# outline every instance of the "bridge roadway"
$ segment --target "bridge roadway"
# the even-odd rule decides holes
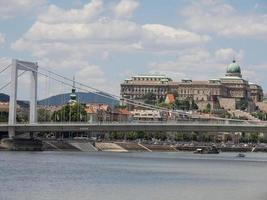
[[[35,132],[91,132],[104,132],[119,131],[123,132],[130,131],[146,131],[155,132],[159,131],[188,132],[244,132],[251,132],[267,133],[267,124],[265,123],[228,123],[217,123],[181,122],[177,123],[164,122],[160,123],[100,123],[96,124],[84,123],[53,123],[21,124],[12,125],[4,124],[0,124],[0,131],[5,132],[9,130],[9,128],[15,128],[16,133]]]

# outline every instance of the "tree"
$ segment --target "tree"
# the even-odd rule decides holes
[[[183,134],[181,133],[176,133],[175,136],[174,140],[175,138],[175,141],[183,141]]]
[[[161,132],[157,132],[156,134],[155,132],[154,138],[158,139],[159,140],[163,141],[167,139],[166,133]]]
[[[116,109],[126,109],[128,107],[125,105],[116,104],[114,107]]]
[[[188,99],[184,100],[180,100],[176,99],[174,103],[174,107],[177,109],[182,110],[190,110],[190,101]]]
[[[7,112],[3,111],[5,112],[0,112],[0,122],[8,122],[8,112]]]
[[[164,103],[166,102],[160,102],[162,103],[158,103],[156,106],[169,109],[171,109],[175,106],[171,103],[171,104]]]
[[[203,111],[205,113],[210,113],[211,111],[211,106],[209,102],[206,107]]]
[[[148,104],[155,105],[156,99],[156,95],[154,93],[150,92],[148,93],[146,93],[142,98],[146,104]]]
[[[198,110],[198,105],[195,103],[194,98],[191,103],[191,109],[194,110]]]
[[[38,122],[46,122],[51,121],[51,115],[52,115],[51,111],[48,110],[44,108],[41,108],[37,110]]]
[[[238,105],[237,103],[237,108],[239,108],[241,110],[246,110],[248,107],[248,101],[244,99],[241,99],[239,103]]]
[[[86,112],[84,106],[80,104],[76,103],[74,104],[69,104],[65,105],[59,110],[54,112],[52,116],[52,120],[56,122],[60,122],[61,121],[65,122],[70,121],[86,121]]]
[[[251,133],[249,137],[250,141],[254,143],[257,143],[259,140],[259,134],[257,133]]]

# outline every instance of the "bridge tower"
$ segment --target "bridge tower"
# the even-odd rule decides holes
[[[17,92],[18,72],[19,70],[28,71],[32,72],[31,73],[30,84],[30,124],[37,123],[37,78],[38,64],[36,63],[24,61],[14,59],[12,60],[11,73],[11,87],[10,91],[9,110],[9,120],[8,122],[10,126],[9,131],[9,137],[12,138],[15,136],[15,129],[14,125],[16,124],[16,117],[17,97]]]

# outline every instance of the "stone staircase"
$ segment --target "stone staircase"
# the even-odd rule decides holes
[[[81,151],[86,152],[92,152],[97,151],[97,147],[96,149],[90,142],[70,142],[71,145],[75,147]]]
[[[43,144],[44,145],[46,150],[50,150],[65,151],[80,151],[80,149],[79,149],[65,141],[44,141]]]
[[[96,148],[101,151],[119,152],[128,152],[128,151],[117,144],[113,143],[101,142],[102,143],[96,142],[98,143],[95,143]]]
[[[137,143],[131,142],[117,142],[115,143],[128,151],[132,151],[137,152],[135,151],[140,152],[147,152],[148,150]]]
[[[173,152],[177,151],[176,149],[169,145],[163,145],[147,144],[141,144],[144,146],[152,152]]]

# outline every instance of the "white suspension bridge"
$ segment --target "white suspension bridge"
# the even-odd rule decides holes
[[[0,88],[0,92],[9,86],[10,86],[9,95],[10,95],[9,104],[9,114],[8,123],[4,123],[0,124],[0,132],[8,132],[8,136],[12,138],[19,134],[27,132],[31,133],[38,132],[64,132],[68,131],[79,132],[91,132],[96,131],[100,132],[123,131],[169,131],[178,132],[176,131],[191,132],[195,131],[202,132],[256,132],[267,133],[267,124],[261,121],[235,120],[220,118],[213,118],[203,122],[203,120],[172,121],[154,122],[140,122],[136,121],[130,122],[116,122],[90,123],[79,120],[75,122],[70,121],[68,122],[63,121],[57,122],[38,122],[37,117],[37,95],[38,75],[45,77],[47,80],[51,80],[61,85],[61,88],[66,87],[71,88],[75,82],[75,88],[80,91],[90,93],[116,101],[120,101],[128,105],[137,106],[142,108],[175,114],[185,114],[185,112],[181,111],[172,110],[121,97],[119,95],[111,94],[86,84],[81,83],[42,67],[38,66],[38,64],[33,62],[23,61],[14,59],[11,64],[0,67],[0,74],[4,73],[7,69],[11,68],[11,80]],[[30,106],[29,123],[27,124],[18,123],[16,119],[17,115],[17,104],[18,82],[18,78],[22,77],[25,72],[30,72]],[[53,88],[57,87],[53,84]]]

